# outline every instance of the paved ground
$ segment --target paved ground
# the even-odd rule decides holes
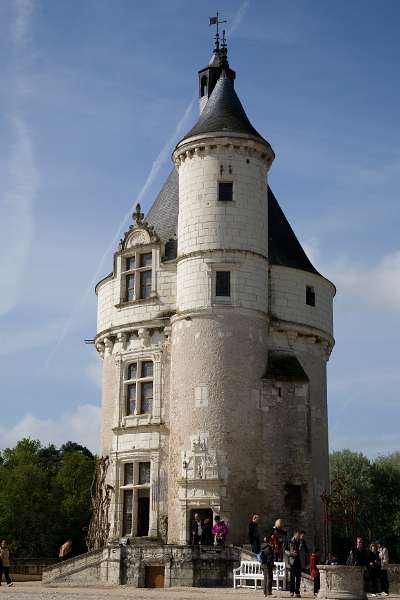
[[[112,588],[96,587],[85,588],[63,587],[59,586],[55,587],[44,586],[39,582],[37,583],[15,583],[13,587],[9,588],[3,584],[0,589],[0,599],[9,597],[15,600],[115,600],[121,599],[144,600],[218,600],[226,598],[231,600],[235,598],[245,600],[265,598],[261,590],[234,590],[230,588],[181,588],[147,589],[122,586]],[[285,599],[290,597],[288,592],[282,592],[274,595],[271,600]],[[312,598],[312,594],[303,594],[303,598]]]
[[[0,588],[0,599],[8,597],[14,600],[120,600],[129,599],[134,600],[218,600],[226,598],[232,600],[238,600],[263,599],[263,594],[261,590],[234,590],[230,588],[178,588],[152,589],[134,588],[126,586],[120,586],[116,588],[95,587],[85,588],[59,586],[55,587],[44,586],[40,582],[36,583],[17,583],[9,589],[4,583]],[[271,600],[285,600],[290,598],[287,591],[273,594]],[[302,594],[302,598],[312,599],[313,595],[309,593]],[[389,600],[400,600],[400,596],[390,595]]]

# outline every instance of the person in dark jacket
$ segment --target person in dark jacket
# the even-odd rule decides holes
[[[295,596],[299,599],[301,597],[300,592],[301,572],[300,549],[300,530],[295,530],[294,534],[289,543],[289,549],[287,553],[289,557],[290,573],[290,593],[291,597]]]
[[[214,538],[212,532],[212,523],[210,519],[205,517],[202,528],[201,544],[203,545],[207,545],[212,546],[214,543]]]
[[[270,537],[265,537],[264,542],[259,553],[261,565],[264,577],[264,597],[272,594],[273,573],[274,561],[274,549],[272,545]]]
[[[194,520],[191,527],[191,533],[192,543],[193,545],[197,545],[201,544],[202,534],[202,522],[197,512],[194,516]]]
[[[376,595],[377,591],[377,583],[379,579],[380,581],[381,562],[377,545],[378,544],[372,543],[369,548],[368,559],[368,575],[370,583],[372,595]]]
[[[309,567],[309,550],[306,542],[305,535],[305,531],[301,531],[300,534],[299,553],[302,571],[306,571]]]
[[[261,545],[260,541],[260,537],[258,525],[259,519],[260,518],[258,514],[254,514],[249,524],[248,531],[248,536],[250,544],[251,544],[252,552],[256,554],[260,552]]]
[[[356,546],[351,549],[347,561],[347,566],[358,566],[367,567],[369,562],[368,559],[368,552],[364,544],[364,538],[358,537],[356,541]]]

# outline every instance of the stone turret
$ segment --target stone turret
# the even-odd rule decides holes
[[[275,156],[270,144],[251,124],[235,90],[235,73],[229,67],[225,45],[199,74],[201,113],[197,123],[177,145],[173,154],[174,167],[145,219],[139,207],[115,254],[113,272],[98,284],[98,328],[95,344],[103,359],[102,453],[111,457],[108,481],[113,490],[110,536],[155,537],[164,542],[186,544],[190,539],[189,524],[195,511],[204,518],[219,515],[230,524],[229,543],[247,542],[247,518],[255,511],[270,525],[281,516],[289,527],[300,526],[307,530],[309,539],[322,544],[324,531],[319,494],[329,486],[326,390],[326,362],[333,346],[332,305],[335,287],[311,265],[268,184],[268,174]]]

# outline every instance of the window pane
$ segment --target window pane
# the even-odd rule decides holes
[[[139,484],[143,484],[150,483],[150,462],[145,462],[147,463],[139,463]]]
[[[133,490],[124,490],[123,501],[123,535],[131,534],[132,530],[132,522],[133,500]]]
[[[133,484],[133,463],[126,463],[124,466],[124,485],[128,485]]]
[[[149,271],[144,271],[140,272],[140,298],[143,299],[149,297],[151,292],[151,284],[152,274],[151,270],[147,270]]]
[[[152,253],[148,253],[144,254],[141,254],[140,257],[140,266],[142,267],[151,266],[152,264]]]
[[[127,375],[127,379],[129,380],[136,379],[137,375],[137,363],[133,363],[128,366]]]
[[[135,277],[134,275],[130,275],[126,277],[126,297],[127,301],[134,300],[135,298]]]
[[[230,271],[216,271],[216,296],[221,296],[228,297],[231,295],[230,284]]]
[[[141,414],[151,414],[152,410],[153,388],[153,383],[151,382],[141,383]]]
[[[135,413],[136,401],[136,384],[131,384],[127,386],[127,415],[131,415]]]
[[[306,289],[306,304],[310,305],[311,306],[315,306],[315,291],[313,287],[309,286],[307,286]]]
[[[221,201],[232,201],[233,197],[233,183],[231,182],[219,182],[218,193],[218,200]]]
[[[131,270],[135,268],[135,256],[131,257],[128,257],[126,260],[126,270]]]
[[[151,361],[147,361],[142,363],[141,374],[142,377],[152,377],[153,375],[153,362]]]

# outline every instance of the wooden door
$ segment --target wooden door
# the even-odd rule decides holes
[[[165,569],[164,566],[157,566],[154,565],[150,566],[145,566],[145,588],[164,588]]]

